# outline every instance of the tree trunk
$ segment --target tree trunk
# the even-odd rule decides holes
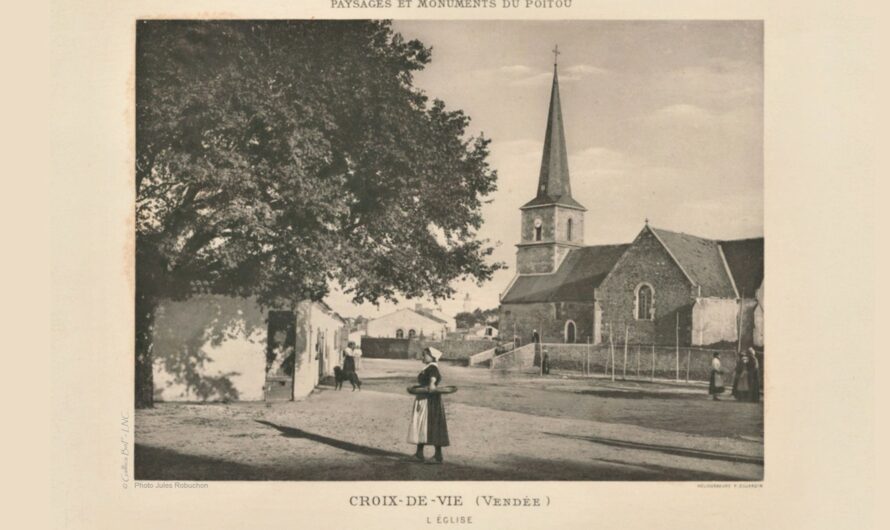
[[[153,372],[153,360],[152,349],[154,320],[157,301],[144,294],[140,294],[137,286],[135,321],[135,408],[139,409],[152,408],[154,395]]]

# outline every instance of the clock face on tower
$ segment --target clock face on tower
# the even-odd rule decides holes
[[[542,221],[540,218],[536,218],[534,221],[534,225],[537,229],[538,228],[542,226]]]

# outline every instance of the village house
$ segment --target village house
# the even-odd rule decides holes
[[[364,336],[378,338],[401,338],[410,339],[423,337],[428,339],[437,340],[446,338],[447,334],[455,329],[452,321],[432,309],[426,308],[421,304],[415,304],[415,308],[404,308],[374,319],[369,319],[366,324]]]
[[[161,401],[269,400],[274,401],[298,399],[307,396],[340,362],[347,334],[346,322],[322,302],[303,301],[291,310],[264,311],[253,299],[199,293],[184,301],[164,301],[158,309],[153,332],[154,379],[155,399]]]
[[[492,340],[497,339],[499,333],[497,328],[489,324],[479,324],[463,331],[463,335],[462,336],[463,340]]]
[[[727,342],[763,346],[763,238],[726,241],[708,239],[653,227],[647,221],[635,239],[629,244],[585,246],[584,241],[585,207],[572,197],[557,73],[555,66],[539,181],[535,197],[521,207],[520,240],[517,246],[516,274],[500,297],[499,316],[500,338],[528,343],[536,331],[541,341],[565,343],[601,342],[611,335],[617,339],[652,344],[710,345]]]

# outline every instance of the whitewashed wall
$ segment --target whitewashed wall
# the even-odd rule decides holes
[[[409,329],[415,329],[418,338],[422,332],[424,337],[430,339],[443,339],[448,330],[447,325],[436,321],[409,309],[403,309],[369,321],[367,328],[367,337],[384,337],[395,338],[397,329],[402,329],[404,333],[404,338],[408,338]]]
[[[753,341],[756,347],[764,347],[764,285],[762,282],[756,293],[755,297],[757,301],[757,306],[754,311],[754,332]]]
[[[708,345],[720,342],[735,342],[738,338],[738,318],[739,304],[735,299],[713,298],[698,298],[695,303],[692,310],[692,345]]]
[[[266,371],[266,344],[267,326],[266,315],[253,299],[210,295],[199,295],[184,301],[166,301],[160,305],[155,323],[154,346],[154,379],[156,399],[163,401],[263,400]],[[296,326],[294,397],[300,398],[310,394],[320,380],[320,363],[325,374],[332,374],[334,366],[340,362],[340,341],[345,337],[346,329],[342,320],[316,303],[304,302],[298,305],[295,316]],[[319,347],[319,336],[324,339]]]
[[[227,399],[250,400],[262,400],[265,377],[265,354],[267,329],[264,312],[250,299],[209,295],[200,295],[184,301],[165,301],[159,307],[155,323],[153,349],[155,398],[164,401],[194,401]]]
[[[299,399],[308,396],[318,384],[322,376],[333,374],[333,368],[340,364],[341,343],[347,330],[343,321],[316,303],[304,302],[297,307],[297,332],[294,386],[294,398]]]

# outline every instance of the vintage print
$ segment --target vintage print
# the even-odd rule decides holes
[[[764,392],[763,25],[760,21],[602,21],[142,20],[136,27],[135,479],[194,481],[761,481],[764,476]]]

